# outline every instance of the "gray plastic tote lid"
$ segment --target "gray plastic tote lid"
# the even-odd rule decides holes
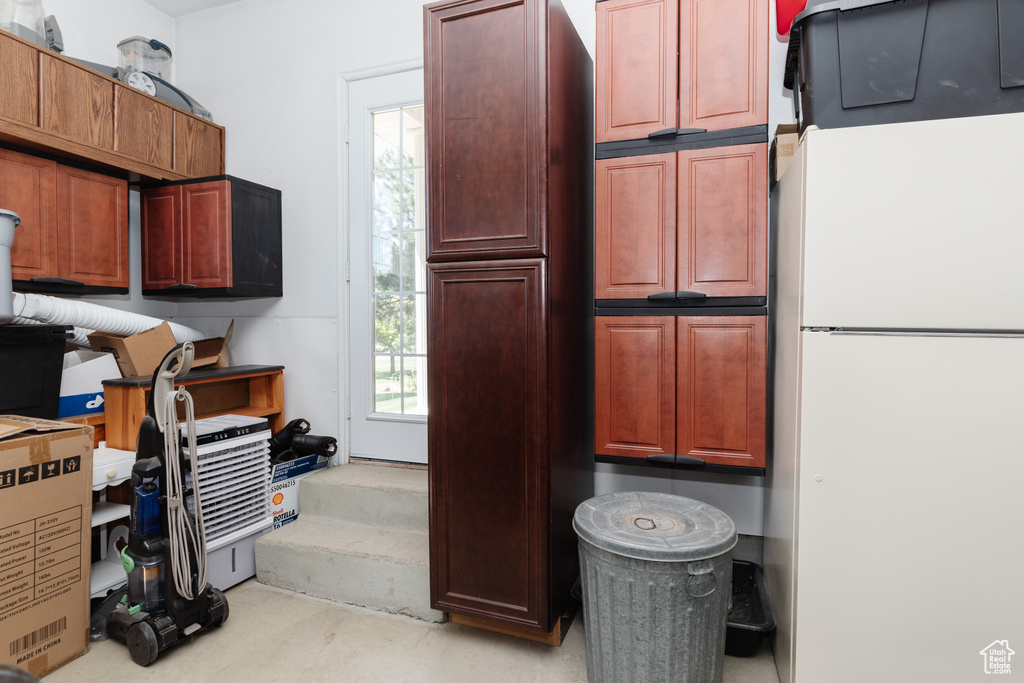
[[[737,541],[735,525],[729,516],[715,507],[692,499],[669,494],[645,492],[626,492],[599,496],[586,501],[576,509],[573,525],[581,540],[612,553],[637,559],[668,562],[701,560],[718,556],[732,549]]]

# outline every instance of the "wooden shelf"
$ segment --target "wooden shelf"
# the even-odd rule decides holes
[[[235,367],[192,371],[174,386],[186,386],[193,398],[197,419],[227,414],[236,414],[268,418],[271,430],[276,432],[284,427],[283,366],[244,365]],[[106,439],[108,447],[135,451],[139,426],[146,413],[146,408],[152,389],[150,380],[146,378],[124,378],[104,381]],[[184,419],[183,406],[179,405],[179,418]]]

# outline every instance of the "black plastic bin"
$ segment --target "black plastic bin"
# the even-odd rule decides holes
[[[784,85],[794,91],[794,105],[802,132],[808,125],[830,128],[1008,113],[1024,111],[1024,4],[1018,0],[902,0],[883,2],[876,0],[809,0],[805,11],[796,17],[791,30]]]
[[[65,342],[70,336],[71,327],[64,325],[0,325],[0,413],[52,419],[57,417]]]
[[[732,582],[732,608],[727,619],[725,654],[729,656],[744,657],[753,656],[761,649],[764,639],[775,630],[775,619],[765,589],[762,568],[755,563],[734,559]]]

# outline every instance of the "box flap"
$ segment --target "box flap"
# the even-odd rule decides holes
[[[51,432],[82,428],[82,425],[64,422],[14,415],[0,415],[0,440],[22,433],[31,431],[38,432]]]
[[[193,343],[195,351],[192,368],[208,367],[230,367],[230,353],[228,344],[233,332],[233,320],[232,320],[225,335],[219,338],[204,339]]]
[[[93,350],[113,353],[123,377],[140,377],[151,376],[165,356],[176,344],[173,334],[167,321],[151,329],[135,335],[127,336],[98,332],[88,335]]]

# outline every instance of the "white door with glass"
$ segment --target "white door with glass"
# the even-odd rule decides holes
[[[349,246],[350,287],[351,457],[426,463],[427,442],[426,307],[426,209],[425,142],[422,68],[347,82]]]

